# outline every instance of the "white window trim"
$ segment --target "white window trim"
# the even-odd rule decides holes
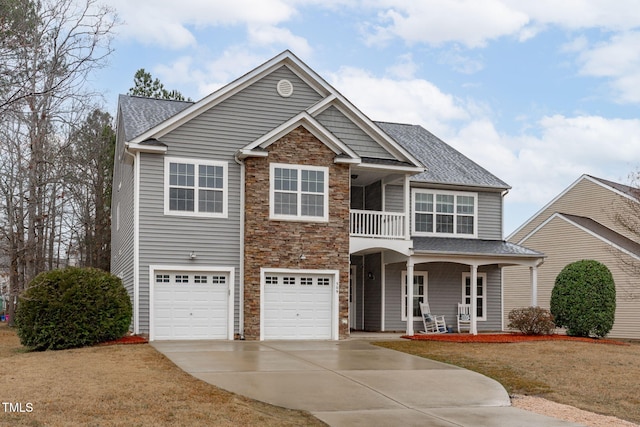
[[[478,234],[478,193],[472,192],[445,191],[429,189],[413,188],[411,196],[411,229],[412,235],[421,236],[457,237],[458,238],[477,238]],[[454,232],[450,233],[428,232],[416,231],[416,227],[415,214],[416,216],[415,205],[416,193],[429,194],[434,194],[434,214],[434,228],[435,226],[435,216],[438,214],[435,212],[436,196],[439,195],[450,195],[454,196],[454,209],[453,216],[454,220],[453,227]],[[457,196],[465,196],[474,198],[474,211],[473,215],[474,219],[474,234],[462,234],[456,232],[457,228]]]
[[[406,269],[401,274],[401,320],[406,322],[407,318],[406,311],[407,296],[405,290],[405,286],[407,275]],[[424,276],[424,292],[423,297],[425,301],[428,301],[428,271],[414,271],[414,276]],[[421,321],[421,316],[414,316],[413,319],[415,321]],[[416,296],[414,293],[414,299]]]
[[[487,273],[477,273],[477,277],[482,279],[483,288],[482,303],[482,309],[483,317],[477,317],[477,321],[487,321],[487,291],[488,287],[487,282]],[[465,292],[466,290],[466,279],[471,277],[471,273],[467,272],[462,274],[462,288],[461,292],[462,298],[461,302],[464,303],[467,296]]]
[[[228,218],[228,163],[221,161],[205,160],[192,158],[170,157],[165,157],[164,162],[164,214],[172,216],[181,216],[211,218]],[[194,197],[194,212],[170,210],[170,202],[169,198],[170,192],[170,163],[181,163],[194,164],[195,168]],[[198,212],[199,197],[198,174],[198,165],[215,166],[223,167],[223,185],[222,189],[215,189],[223,192],[223,208],[222,212]]]
[[[307,222],[328,222],[329,218],[329,167],[276,163],[270,163],[270,180],[269,207],[270,219],[275,220],[281,220]],[[323,216],[303,216],[301,212],[301,197],[302,191],[300,183],[301,181],[301,173],[298,173],[297,203],[298,203],[297,215],[289,215],[275,214],[275,208],[274,204],[275,196],[275,168],[279,168],[294,169],[298,171],[306,170],[313,171],[320,171],[324,173],[324,186],[323,191],[324,203]]]

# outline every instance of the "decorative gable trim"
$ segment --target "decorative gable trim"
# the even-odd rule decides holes
[[[291,52],[286,49],[285,51],[246,74],[207,96],[186,109],[135,138],[131,142],[139,142],[149,138],[159,138],[187,122],[207,110],[229,98],[284,65],[311,87],[323,96],[327,96],[334,91],[325,81]]]
[[[366,134],[390,153],[399,161],[406,161],[421,169],[415,173],[424,172],[424,167],[421,162],[383,131],[372,121],[343,96],[339,93],[335,92],[325,98],[307,110],[311,116],[316,117],[331,106],[337,109],[360,128]]]
[[[336,163],[341,163],[360,164],[361,160],[359,156],[306,112],[302,112],[243,148],[238,152],[237,156],[240,160],[249,157],[267,157],[268,155],[266,148],[301,125],[337,155]]]
[[[583,174],[569,186],[545,205],[514,231],[507,237],[507,240],[511,240],[515,236],[524,228],[542,213],[573,189],[577,185],[584,180],[589,181],[628,199],[638,201],[634,197],[606,184],[598,179],[586,174]],[[532,232],[517,243],[523,242]]]
[[[572,220],[572,219],[561,213],[555,213],[533,230],[520,241],[519,244],[523,243],[541,230],[554,219],[560,219],[575,227],[610,246],[636,259],[640,260],[640,254],[635,253],[617,244],[603,236],[595,232]]]

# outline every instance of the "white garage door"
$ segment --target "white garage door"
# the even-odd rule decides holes
[[[205,339],[227,339],[229,323],[229,302],[230,294],[229,290],[230,276],[228,272],[202,271],[154,271],[153,340]]]
[[[264,279],[264,312],[263,339],[332,339],[332,317],[333,276],[329,275],[307,274],[274,274],[266,273]]]

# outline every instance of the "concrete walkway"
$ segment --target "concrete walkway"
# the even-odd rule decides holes
[[[509,396],[500,384],[484,376],[464,369],[372,345],[365,339],[350,339],[343,341],[206,341],[152,342],[153,346],[185,371],[198,378],[226,390],[278,406],[308,411],[331,426],[387,426],[391,425],[414,426],[574,426],[578,425],[539,415],[510,406]]]

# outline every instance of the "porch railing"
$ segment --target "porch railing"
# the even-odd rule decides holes
[[[405,238],[405,214],[401,213],[374,211],[357,210],[350,210],[350,235],[356,237],[365,237],[395,239],[401,239]]]

